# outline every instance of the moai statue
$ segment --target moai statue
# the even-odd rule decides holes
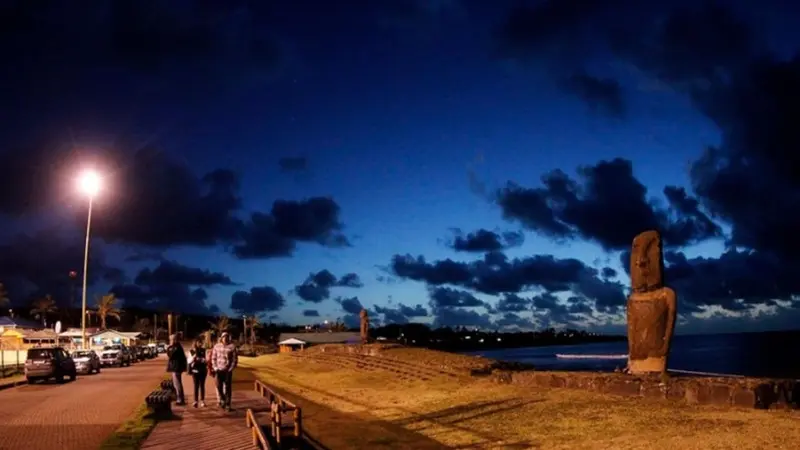
[[[677,301],[675,292],[664,285],[661,240],[659,233],[651,230],[641,233],[634,238],[632,247],[630,273],[632,292],[627,302],[627,319],[629,354],[628,371],[633,374],[658,373],[665,373],[669,351],[677,314]]]
[[[369,337],[369,318],[367,309],[362,309],[360,313],[360,332],[362,344],[368,343]]]

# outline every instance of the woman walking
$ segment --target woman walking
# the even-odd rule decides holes
[[[205,400],[205,384],[208,371],[208,366],[206,356],[206,350],[200,341],[196,341],[194,346],[190,351],[190,355],[188,367],[194,383],[194,398],[193,407],[197,408],[198,404],[202,407],[206,407]]]

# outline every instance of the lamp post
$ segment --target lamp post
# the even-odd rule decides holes
[[[86,171],[81,176],[79,180],[79,188],[89,199],[85,244],[82,287],[82,345],[84,349],[88,348],[87,343],[86,329],[87,285],[87,277],[91,224],[93,200],[100,188],[101,182],[99,175],[93,171]]]

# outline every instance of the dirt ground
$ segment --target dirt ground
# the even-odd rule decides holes
[[[679,405],[652,400],[617,397],[577,390],[532,388],[496,384],[486,379],[466,377],[463,369],[472,363],[466,357],[417,349],[402,349],[383,356],[371,357],[309,353],[304,357],[286,354],[267,355],[256,358],[241,358],[241,365],[255,376],[284,393],[303,408],[305,427],[310,435],[332,450],[369,449],[651,449],[674,448],[684,450],[739,449],[800,449],[800,415],[796,412],[748,410],[708,406]]]

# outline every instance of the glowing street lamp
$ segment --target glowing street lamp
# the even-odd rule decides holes
[[[78,180],[78,186],[80,191],[89,198],[88,212],[85,242],[85,247],[83,271],[82,290],[82,345],[84,349],[88,348],[87,343],[86,329],[87,305],[87,276],[90,238],[92,211],[93,202],[94,198],[100,190],[102,183],[100,176],[94,171],[88,170],[82,174]]]

